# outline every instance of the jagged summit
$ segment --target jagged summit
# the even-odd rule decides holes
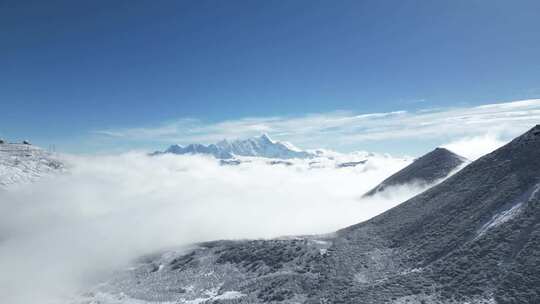
[[[275,142],[270,138],[268,134],[264,133],[260,136],[260,139],[262,142],[273,143]]]
[[[364,196],[370,196],[383,191],[390,187],[414,183],[422,185],[426,185],[434,183],[448,176],[449,174],[467,161],[466,159],[444,148],[439,147],[415,160],[413,163],[389,177],[371,190],[367,192]]]
[[[212,155],[219,159],[229,159],[235,156],[229,151],[225,149],[220,148],[225,144],[221,142],[221,146],[214,144],[207,145],[199,144],[190,144],[186,146],[172,145],[163,152],[156,152],[152,154],[154,155],[167,153],[176,154],[203,154]]]
[[[261,136],[249,138],[244,140],[238,140],[230,141],[225,139],[213,144],[206,145],[200,144],[191,144],[186,146],[174,145],[171,146],[163,152],[157,152],[153,154],[173,153],[174,154],[202,154],[211,155],[219,159],[229,159],[238,156],[260,157],[286,159],[299,158],[309,158],[314,156],[313,154],[299,149],[289,143],[276,141],[272,140],[267,134],[262,134]]]

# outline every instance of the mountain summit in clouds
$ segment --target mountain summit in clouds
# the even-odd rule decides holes
[[[423,186],[431,184],[448,176],[453,171],[468,161],[466,159],[444,148],[436,148],[436,149],[415,160],[413,163],[389,177],[364,195],[365,197],[374,195],[383,191],[390,187],[411,184],[420,184]]]
[[[162,152],[155,152],[154,155],[167,153],[176,154],[198,154],[211,155],[219,159],[230,159],[236,156],[259,157],[283,159],[302,158],[309,158],[314,156],[313,154],[299,149],[289,143],[276,141],[272,140],[267,134],[243,140],[235,140],[233,141],[223,140],[217,143],[208,145],[200,144],[190,144],[186,146],[174,145]]]

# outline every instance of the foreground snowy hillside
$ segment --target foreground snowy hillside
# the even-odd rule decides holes
[[[22,144],[0,144],[0,187],[4,187],[15,184],[31,182],[36,180],[41,177],[63,168],[63,164],[51,153],[35,146]]]

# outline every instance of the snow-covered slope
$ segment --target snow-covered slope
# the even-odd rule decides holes
[[[0,144],[0,187],[5,187],[10,185],[30,182],[34,181],[43,176],[63,168],[63,164],[55,158],[53,154],[35,146],[22,144]]]
[[[285,159],[301,158],[300,159],[313,157],[314,154],[301,150],[289,143],[276,141],[272,140],[268,135],[264,134],[259,137],[255,137],[243,140],[235,140],[233,141],[223,140],[215,144],[204,145],[202,144],[190,144],[186,146],[174,145],[162,152],[155,152],[154,155],[166,153],[179,154],[204,154],[211,155],[219,159],[229,159],[238,156],[259,157]]]

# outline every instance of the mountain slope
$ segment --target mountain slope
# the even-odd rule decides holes
[[[268,135],[264,134],[259,137],[255,137],[244,140],[237,140],[233,141],[223,140],[215,144],[206,145],[198,144],[191,144],[186,146],[174,145],[162,152],[155,152],[154,155],[166,153],[179,154],[202,154],[211,155],[219,159],[229,159],[237,156],[260,157],[285,159],[298,158],[309,158],[315,156],[311,153],[300,150],[288,143],[276,141],[272,140]]]
[[[350,236],[368,226],[374,227],[389,243],[391,248],[400,248],[408,263],[413,267],[430,270],[425,277],[441,287],[440,293],[447,297],[464,297],[493,295],[498,303],[540,303],[540,262],[538,258],[540,237],[540,125],[531,130],[498,150],[479,159],[439,185],[396,207],[366,223],[346,229],[343,233]]]
[[[364,196],[371,196],[383,191],[390,187],[409,184],[419,184],[423,186],[431,184],[448,176],[453,171],[457,169],[467,161],[466,159],[444,148],[436,148],[436,149],[428,153],[417,159],[411,164],[398,172],[389,177],[371,190],[367,192]]]
[[[19,144],[11,144],[5,143],[0,145],[0,187],[3,187],[16,184],[34,181],[43,176],[62,168],[63,164],[50,153],[40,148],[31,145]]]
[[[91,293],[90,299],[109,304],[107,298],[122,295],[124,300],[113,303],[128,303],[133,299],[144,301],[177,301],[181,303],[454,303],[540,303],[540,125],[503,147],[479,159],[436,186],[372,219],[326,236],[314,236],[267,240],[235,241],[219,241],[200,244],[195,248],[182,252],[168,252],[142,258],[136,267],[117,276]]]

